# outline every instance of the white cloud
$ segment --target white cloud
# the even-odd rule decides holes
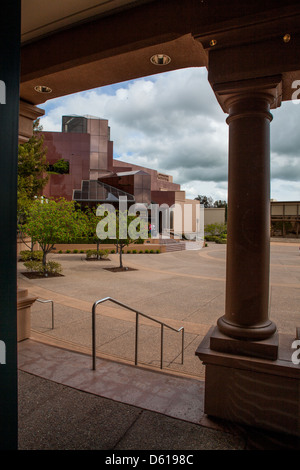
[[[61,131],[61,115],[72,114],[89,114],[108,119],[111,130],[111,138],[114,142],[114,157],[171,174],[187,193],[187,197],[195,197],[199,194],[205,194],[217,199],[227,199],[228,127],[225,121],[226,116],[221,109],[209,85],[205,69],[193,68],[171,72],[120,84],[117,86],[101,88],[49,101],[44,106],[46,114],[41,120],[44,130],[53,131]],[[281,108],[273,111],[274,118],[271,127],[271,146],[272,150],[271,167],[273,180],[271,197],[278,199],[300,199],[297,183],[300,177],[300,136],[298,129],[300,106],[296,106],[292,103],[284,103]]]
[[[199,195],[206,195],[207,197],[211,197],[215,200],[227,200],[227,183],[217,183],[213,181],[202,181],[200,186],[198,180],[194,180],[184,184],[181,187],[181,189],[186,191],[186,197],[190,199],[194,199]],[[200,192],[199,190],[200,187]]]

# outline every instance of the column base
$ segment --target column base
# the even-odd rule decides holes
[[[207,415],[236,423],[295,436],[300,436],[300,418],[299,401],[300,379],[300,367],[292,362],[292,355],[294,351],[292,344],[295,338],[284,335],[279,335],[278,356],[276,360],[270,360],[238,354],[213,350],[210,343],[225,339],[212,327],[197,349],[196,354],[206,367],[204,411]]]
[[[273,336],[277,329],[276,325],[272,321],[268,320],[256,326],[252,326],[247,327],[234,324],[227,320],[225,315],[219,318],[217,323],[220,330],[222,332],[226,335],[237,339],[254,341],[258,340],[258,341],[267,339]]]
[[[19,342],[24,340],[30,338],[31,330],[31,308],[32,304],[36,301],[37,297],[28,296],[28,289],[18,288],[17,295],[17,341]]]
[[[221,332],[218,327],[215,327],[212,332],[210,338],[210,348],[213,350],[230,354],[236,354],[272,360],[276,360],[278,356],[278,334],[276,331],[271,338],[260,340],[251,341],[246,338],[237,339],[226,335]]]

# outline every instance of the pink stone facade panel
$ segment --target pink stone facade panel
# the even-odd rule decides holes
[[[53,198],[62,197],[72,201],[74,190],[81,190],[82,180],[95,180],[111,173],[134,171],[142,171],[148,173],[148,178],[136,175],[127,186],[126,177],[123,176],[118,188],[135,195],[136,200],[150,203],[151,193],[163,191],[167,198],[167,192],[172,192],[180,190],[180,185],[172,182],[172,178],[168,175],[159,173],[158,171],[133,164],[120,161],[113,158],[113,143],[110,139],[110,128],[107,120],[87,117],[82,117],[82,123],[78,121],[76,131],[56,132],[44,132],[44,144],[47,149],[47,161],[51,164],[62,158],[69,162],[69,174],[60,175],[51,174],[47,185],[44,190],[44,196]],[[77,132],[78,128],[88,130],[81,132]],[[165,196],[161,195],[158,200],[162,200]],[[73,118],[66,120],[71,122]],[[169,193],[168,198],[172,198]],[[74,129],[74,126],[69,128]]]
[[[90,157],[90,138],[89,134],[49,132],[44,132],[44,145],[47,149],[47,161],[51,164],[62,158],[69,162],[69,174],[61,175],[51,174],[48,183],[43,192],[46,197],[64,197],[68,200],[72,200],[73,190],[81,187],[81,181],[85,179],[89,179]]]

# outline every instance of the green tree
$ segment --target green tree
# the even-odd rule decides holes
[[[119,267],[122,268],[123,266],[123,262],[122,257],[123,253],[123,249],[127,246],[133,243],[137,243],[138,239],[136,236],[130,234],[130,226],[135,220],[139,216],[128,215],[128,211],[117,211],[116,228],[116,239],[115,244],[117,248],[118,246],[119,252]],[[127,236],[124,236],[122,226],[127,228]]]
[[[212,197],[208,197],[204,195],[199,195],[194,199],[200,201],[200,204],[203,204],[205,208],[212,207],[213,207],[213,201]]]
[[[214,203],[214,207],[219,208],[225,208],[225,221],[227,224],[227,215],[228,205],[226,201],[224,200],[216,200]]]
[[[101,258],[100,257],[100,247],[101,241],[97,235],[96,231],[97,225],[99,222],[99,218],[96,214],[96,208],[87,208],[85,212],[84,212],[86,219],[86,236],[89,243],[96,244],[97,246],[97,259]]]
[[[17,221],[19,236],[24,239],[23,234],[23,228],[30,206],[36,196],[40,195],[48,180],[46,157],[46,150],[43,144],[42,127],[39,123],[39,119],[33,122],[33,136],[26,142],[18,146],[18,170],[17,193]],[[31,251],[33,248],[33,243],[31,240]]]
[[[69,162],[65,160],[63,158],[58,160],[50,166],[52,167],[54,173],[63,174],[68,174],[69,172]]]
[[[48,180],[46,157],[46,149],[43,144],[43,137],[41,133],[42,129],[38,119],[33,124],[33,136],[26,142],[18,146],[18,170],[17,193],[17,219],[18,233],[28,247],[27,243],[24,236],[23,226],[26,220],[30,206],[35,198],[40,195]],[[33,241],[31,241],[31,250],[33,250]]]
[[[43,199],[36,199],[29,208],[26,222],[24,226],[24,230],[27,235],[31,237],[34,242],[38,242],[43,253],[43,258],[42,260],[44,271],[46,271],[47,256],[53,249],[56,243],[71,243],[74,239],[83,238],[86,234],[86,219],[83,213],[78,209],[73,201],[67,201],[63,198],[57,201],[51,199],[47,200]]]
[[[211,236],[221,236],[227,233],[227,225],[224,223],[213,223],[205,226],[205,233],[210,235]]]
[[[225,200],[216,200],[214,203],[214,207],[219,208],[221,208],[226,207],[227,203]]]
[[[123,269],[123,260],[122,256],[124,248],[130,244],[139,242],[140,238],[147,238],[148,234],[148,222],[144,218],[139,216],[141,214],[134,215],[130,215],[128,211],[105,210],[104,206],[99,206],[96,213],[98,217],[100,216],[97,227],[97,235],[100,240],[108,239],[118,247],[119,255],[119,267]]]
[[[41,195],[43,189],[48,181],[47,169],[48,165],[46,161],[46,149],[44,146],[44,140],[41,132],[42,128],[39,124],[39,120],[36,120],[33,125],[33,136],[26,142],[19,145],[18,150],[18,209],[22,212],[23,207],[28,205],[28,201],[32,201],[37,196]]]

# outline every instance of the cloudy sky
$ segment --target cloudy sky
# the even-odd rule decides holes
[[[173,175],[174,182],[181,184],[181,188],[186,191],[186,196],[193,199],[200,194],[227,201],[227,167],[228,127],[225,122],[226,116],[218,104],[207,80],[206,69],[192,68],[157,75],[115,85],[96,89],[48,101],[40,106],[46,112],[41,121],[44,131],[61,131],[61,115],[76,114],[80,115],[87,114],[108,119],[111,130],[111,138],[114,142],[114,158],[140,165]],[[285,103],[279,108],[272,111],[273,119],[271,126],[271,198],[284,201],[293,200],[300,200],[300,106],[298,101]]]

